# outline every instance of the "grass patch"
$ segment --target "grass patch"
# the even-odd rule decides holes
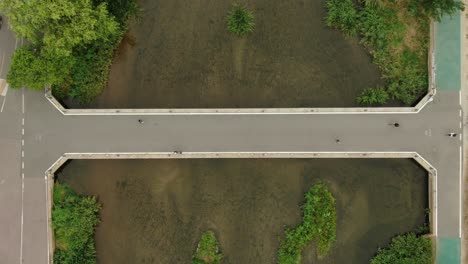
[[[245,6],[242,6],[238,4],[234,4],[228,16],[227,21],[227,25],[228,31],[235,34],[239,36],[244,36],[253,31],[255,25],[254,20],[254,16],[252,12],[248,10]]]
[[[340,29],[348,36],[359,36],[363,45],[367,48],[373,57],[374,63],[378,65],[386,84],[385,90],[391,98],[399,101],[406,105],[413,105],[428,89],[428,68],[427,61],[429,42],[429,24],[431,18],[440,19],[441,14],[450,14],[464,7],[457,1],[447,0],[448,5],[442,5],[434,0],[405,0],[397,1],[391,0],[359,1],[357,5],[351,0],[327,0],[326,6],[327,12],[326,22],[328,26]],[[369,105],[368,100],[358,99],[363,105]],[[376,100],[375,104],[383,104],[387,100]],[[371,91],[367,90],[362,93],[370,96]],[[382,94],[381,90],[374,93]]]
[[[301,223],[293,229],[288,228],[285,232],[285,237],[281,243],[278,253],[278,264],[296,264],[300,263],[302,250],[312,241],[317,242],[317,253],[320,259],[327,255],[336,238],[336,217],[335,200],[327,188],[323,183],[317,183],[305,194],[305,202],[302,207],[303,211],[303,219]]]
[[[192,258],[192,264],[219,264],[223,256],[219,251],[218,243],[216,239],[215,234],[211,231],[206,231],[202,236],[200,240],[196,251]]]
[[[375,257],[371,260],[371,264],[405,264],[409,263],[414,264],[429,264],[433,263],[432,250],[432,243],[430,239],[422,236],[418,236],[413,233],[407,233],[409,234],[399,235],[393,238],[388,248],[380,249]]]
[[[69,186],[61,184],[57,182],[54,186],[53,193],[52,224],[55,240],[54,263],[67,264],[77,263],[84,264],[91,264],[96,263],[96,253],[94,239],[94,233],[95,227],[100,223],[99,214],[101,206],[94,197],[90,197],[78,196]]]

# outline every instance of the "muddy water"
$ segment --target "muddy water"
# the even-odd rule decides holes
[[[325,0],[302,0],[294,1],[272,0],[258,0],[248,1],[248,6],[256,16],[255,32],[246,38],[238,38],[227,32],[226,17],[232,1],[228,0],[209,1],[163,0],[141,0],[142,18],[140,22],[132,24],[129,32],[122,44],[112,66],[109,83],[104,93],[92,104],[85,107],[110,108],[177,108],[252,107],[323,107],[356,106],[355,98],[363,88],[374,86],[380,83],[380,74],[376,66],[372,64],[369,55],[356,39],[346,38],[340,31],[328,28],[325,24]]]
[[[303,195],[314,182],[323,181],[329,185],[337,203],[337,241],[329,256],[321,261],[317,261],[313,245],[305,250],[303,263],[367,263],[379,247],[387,245],[391,237],[396,234],[412,230],[425,222],[424,210],[427,206],[427,174],[410,160],[367,160],[261,159],[244,160],[234,159],[200,159],[196,160],[136,160],[110,161],[72,161],[59,174],[59,180],[66,182],[81,194],[94,195],[103,203],[102,222],[96,233],[98,260],[100,264],[111,263],[190,263],[190,258],[203,231],[211,228],[219,238],[226,263],[275,263],[275,255],[285,226],[295,226],[301,219],[300,205],[303,200]]]

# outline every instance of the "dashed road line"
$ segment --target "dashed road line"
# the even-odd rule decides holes
[[[22,173],[22,186],[21,205],[21,229],[20,248],[20,263],[23,263],[23,239],[24,221],[24,173]]]
[[[25,142],[24,139],[25,130],[24,128],[25,122],[24,113],[25,115],[24,100],[24,87],[22,90],[22,114],[21,127],[22,125],[21,132],[22,133],[21,140],[21,178],[22,184],[21,205],[21,224],[20,253],[20,264],[23,263],[23,249],[24,231],[23,233],[24,227],[24,188],[25,184],[24,177],[24,166],[25,166],[24,162],[24,158],[25,154],[24,147]]]
[[[22,113],[24,114],[25,113],[25,109],[24,96],[24,88],[22,88]]]

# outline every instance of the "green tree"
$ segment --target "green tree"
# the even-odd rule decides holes
[[[362,91],[360,96],[357,98],[358,104],[365,106],[379,105],[383,105],[387,102],[389,98],[388,94],[384,88],[377,86],[379,87],[373,88],[368,88]]]
[[[379,249],[377,255],[371,260],[371,264],[429,264],[433,263],[432,256],[432,249],[431,240],[427,238],[421,236],[417,236],[413,233],[407,233],[409,234],[400,235],[393,238],[388,248],[383,249]]]
[[[73,47],[86,44],[98,40],[105,40],[116,34],[118,25],[114,18],[108,14],[105,3],[94,6],[91,0],[55,0],[51,1],[35,0],[23,1],[25,0],[2,0],[0,3],[0,10],[8,16],[13,31],[19,36],[23,37],[39,47],[42,53],[52,57],[56,56],[61,57],[71,55]]]
[[[234,4],[228,16],[227,22],[228,26],[228,30],[232,33],[236,34],[239,36],[243,36],[249,33],[253,32],[254,26],[255,25],[254,20],[254,16],[251,11],[247,10],[247,8],[238,4]]]
[[[10,70],[7,75],[7,80],[12,88],[20,88],[24,86],[34,90],[44,89],[45,85],[56,85],[61,84],[70,73],[70,70],[74,63],[74,59],[69,57],[51,57],[46,54],[41,54],[34,45],[32,46],[23,46],[18,49],[13,56]]]

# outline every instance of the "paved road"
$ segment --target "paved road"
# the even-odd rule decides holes
[[[438,91],[434,101],[430,103],[418,114],[344,114],[236,115],[124,116],[62,116],[39,92],[24,91],[25,108],[23,109],[23,91],[9,91],[4,112],[0,113],[0,211],[0,255],[3,263],[19,263],[44,264],[48,262],[47,233],[47,197],[44,173],[50,165],[64,153],[141,152],[170,152],[177,149],[186,152],[222,152],[227,151],[260,152],[264,151],[283,152],[314,152],[379,151],[383,152],[394,151],[402,152],[416,151],[436,167],[438,172],[437,187],[437,237],[460,239],[460,152],[462,141],[444,136],[449,132],[461,132],[461,114],[458,91]],[[402,127],[396,128],[389,126],[390,122],[399,122]],[[146,121],[143,125],[137,124],[140,117]],[[335,138],[341,139],[341,144],[336,144]]]

